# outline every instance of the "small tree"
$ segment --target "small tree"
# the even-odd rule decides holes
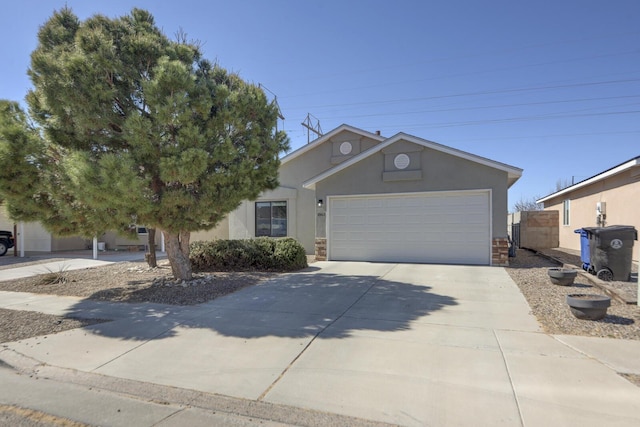
[[[532,211],[536,211],[543,210],[543,205],[535,202],[541,197],[535,196],[529,199],[522,197],[516,202],[514,204],[512,210],[513,212]]]
[[[156,27],[152,16],[144,10],[134,9],[129,15],[113,20],[97,14],[81,23],[68,7],[56,13],[39,29],[37,49],[32,53],[29,74],[35,88],[26,95],[31,117],[36,124],[30,126],[28,117],[14,104],[9,103],[8,124],[16,133],[5,146],[14,160],[16,173],[28,173],[20,194],[4,189],[12,184],[6,172],[0,178],[0,190],[8,201],[13,219],[42,219],[46,227],[59,234],[81,234],[89,237],[109,229],[125,231],[130,223],[139,223],[162,231],[174,276],[178,279],[190,279],[192,274],[188,256],[190,232],[212,228],[244,199],[255,199],[261,191],[276,188],[280,152],[289,148],[286,134],[275,131],[278,110],[260,88],[203,59],[197,45],[183,40],[171,41]]]
[[[560,178],[556,181],[555,192],[560,191],[573,185],[573,180],[571,180],[566,178],[562,179]]]

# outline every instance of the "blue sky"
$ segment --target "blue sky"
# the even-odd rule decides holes
[[[262,84],[276,95],[285,119],[281,124],[290,136],[293,150],[307,143],[307,130],[300,125],[309,113],[316,117],[325,133],[343,123],[388,136],[404,132],[524,169],[523,177],[509,190],[509,204],[554,192],[557,182],[580,181],[640,154],[640,0],[541,0],[534,2],[514,0],[382,1],[375,0],[163,1],[137,1],[24,0],[3,3],[0,30],[2,66],[0,98],[22,101],[30,85],[26,72],[39,26],[66,3],[82,19],[97,13],[113,17],[128,13],[134,6],[149,10],[165,33],[172,38],[179,29],[203,43],[205,56],[252,82]]]

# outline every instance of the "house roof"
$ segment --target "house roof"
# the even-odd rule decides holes
[[[392,137],[359,154],[320,174],[303,183],[303,188],[315,188],[315,184],[382,150],[387,147],[401,140],[406,141],[461,158],[487,166],[507,172],[508,176],[508,187],[514,184],[522,175],[522,169],[459,150],[430,141],[411,135],[400,132]]]
[[[640,156],[637,156],[620,164],[584,180],[546,196],[536,201],[536,203],[544,203],[544,202],[559,196],[564,195],[578,189],[592,184],[623,172],[634,167],[640,166]]]
[[[345,124],[343,124],[306,145],[292,152],[281,158],[281,164],[284,164],[311,150],[340,133],[344,131],[349,131],[353,133],[379,141],[385,140],[386,138],[375,133],[371,133],[355,127]]]

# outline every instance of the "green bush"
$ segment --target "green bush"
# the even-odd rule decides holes
[[[306,253],[303,247],[294,238],[282,238],[278,239],[261,237],[255,239],[235,240],[196,241],[190,244],[190,259],[192,266],[195,270],[218,270],[235,271],[250,270],[273,271],[290,271],[297,270],[307,267]]]
[[[307,261],[306,252],[299,242],[292,238],[284,238],[276,240],[273,257],[278,268],[286,271],[299,270],[308,266]]]

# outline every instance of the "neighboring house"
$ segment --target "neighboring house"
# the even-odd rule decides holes
[[[521,169],[403,133],[388,138],[347,125],[343,125],[282,158],[277,189],[263,193],[256,201],[247,201],[229,215],[227,222],[201,237],[250,238],[261,236],[291,236],[301,242],[308,254],[315,254],[318,260],[337,260],[504,265],[508,264],[507,227],[507,189],[521,177]]]
[[[580,250],[580,236],[573,231],[585,227],[594,227],[616,225],[628,225],[640,230],[640,155],[564,189],[537,200],[544,205],[544,210],[559,210],[559,247]],[[636,254],[639,249],[633,249]],[[638,259],[637,254],[634,259]]]
[[[60,251],[78,249],[85,249],[86,244],[86,240],[78,237],[54,237],[38,222],[29,222],[23,224],[24,235],[21,237],[24,242],[24,250],[28,252],[45,252]],[[0,206],[0,229],[14,231],[14,222],[9,218],[4,206]],[[17,246],[21,240],[16,234],[16,250],[19,250]],[[19,234],[20,228],[16,227]]]
[[[77,250],[84,250],[91,247],[93,241],[80,237],[58,237],[53,235],[49,232],[38,222],[26,222],[19,228],[16,223],[16,244],[18,245],[21,240],[19,235],[21,228],[23,231],[22,241],[24,241],[24,250],[27,252],[51,252]],[[148,235],[145,227],[135,227],[138,235],[136,239],[123,238],[114,232],[108,232],[99,237],[99,247],[103,249],[100,243],[104,243],[104,249],[140,249],[145,247],[148,242]],[[10,220],[4,207],[0,205],[0,229],[14,231],[14,222]],[[156,244],[160,243],[159,232],[156,236]]]

